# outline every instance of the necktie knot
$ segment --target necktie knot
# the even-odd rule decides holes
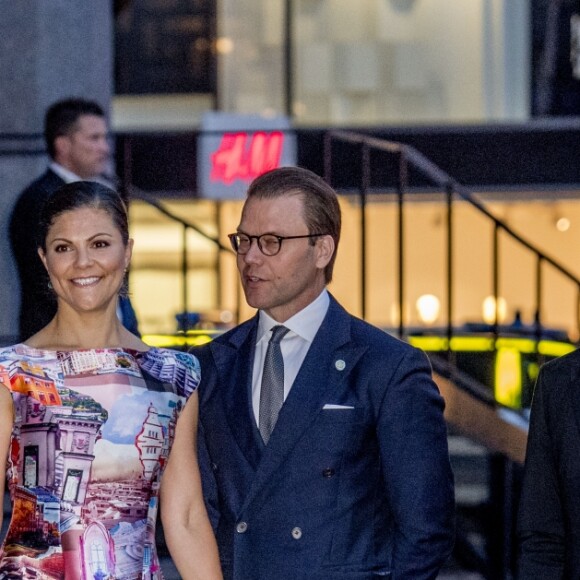
[[[272,335],[269,341],[275,344],[279,344],[283,338],[287,333],[289,329],[282,325],[277,325],[272,328]]]

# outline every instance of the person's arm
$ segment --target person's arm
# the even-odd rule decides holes
[[[6,465],[10,446],[13,423],[14,418],[13,403],[11,394],[5,386],[0,383],[0,499],[4,497],[6,476]],[[3,513],[0,509],[0,529],[2,525]]]
[[[446,426],[443,416],[444,403],[431,377],[430,365],[424,353],[414,349],[408,351],[387,383],[377,422],[377,434],[379,439],[387,497],[394,520],[394,537],[392,571],[393,580],[421,580],[434,579],[451,553],[454,544],[455,518],[454,486],[448,451]]]
[[[163,475],[160,496],[160,507],[166,542],[174,562],[183,580],[218,580],[222,579],[216,542],[207,514],[202,494],[201,482],[196,452],[196,445],[198,414],[198,400],[197,393],[192,393],[177,422],[175,438],[166,469]]]
[[[546,415],[544,374],[541,370],[535,387],[531,411],[526,458],[518,518],[518,533],[520,553],[518,578],[522,580],[543,579],[557,580],[564,577],[565,551],[565,531],[560,492]]]

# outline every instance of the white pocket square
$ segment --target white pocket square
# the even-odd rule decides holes
[[[333,404],[326,404],[323,406],[323,410],[350,410],[354,409],[354,406],[343,405]]]

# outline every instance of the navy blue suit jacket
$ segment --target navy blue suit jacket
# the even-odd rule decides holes
[[[395,580],[434,578],[452,550],[454,530],[453,480],[449,462],[442,399],[431,378],[431,368],[424,353],[351,316],[332,297],[329,309],[284,404],[267,447],[262,442],[251,407],[251,382],[257,324],[257,316],[194,352],[201,360],[199,457],[208,508],[216,533],[225,578],[240,580],[310,580],[391,578]],[[336,404],[345,408],[323,408]]]

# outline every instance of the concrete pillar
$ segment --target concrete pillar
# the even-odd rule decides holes
[[[8,238],[8,226],[11,210],[20,191],[31,181],[43,172],[47,162],[42,135],[44,112],[51,103],[62,98],[75,96],[93,99],[109,110],[113,87],[113,4],[111,0],[27,0],[23,2],[0,0],[0,99],[0,281],[0,345],[11,342],[16,335],[19,303],[19,286]]]

